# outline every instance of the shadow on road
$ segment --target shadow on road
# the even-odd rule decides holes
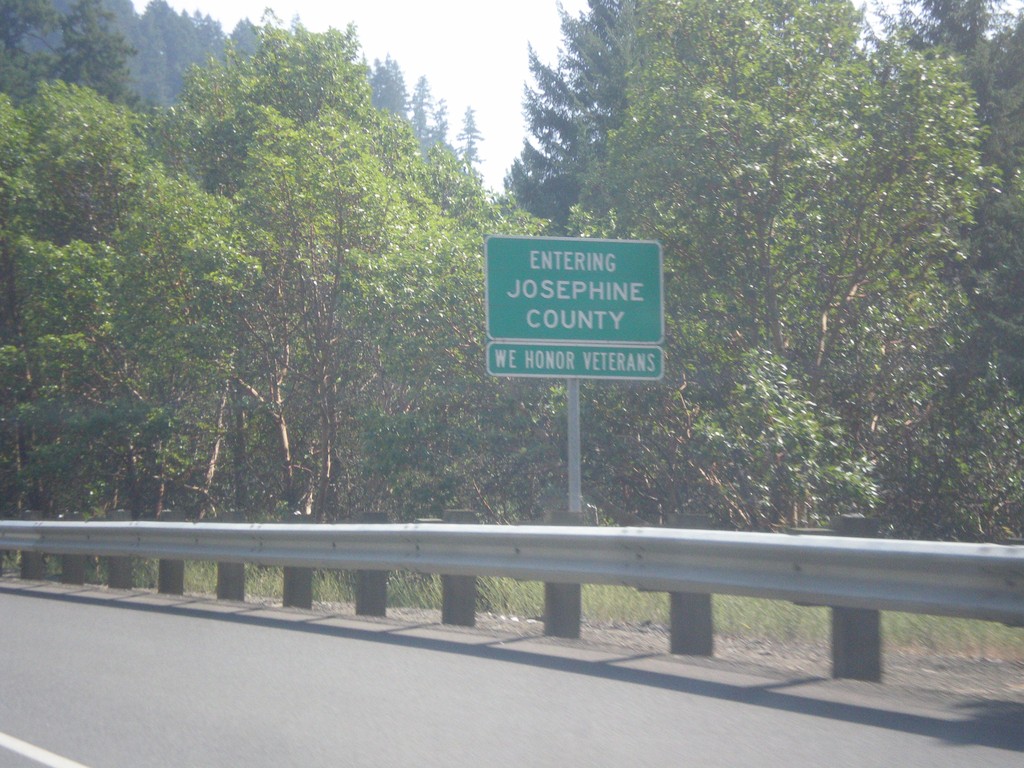
[[[354,616],[316,613],[191,597],[174,597],[146,592],[114,592],[95,587],[68,587],[3,579],[0,584],[2,594],[196,618],[292,632],[300,632],[519,664],[566,674],[586,675],[626,684],[648,686],[692,696],[705,697],[933,738],[954,746],[974,745],[1024,752],[1024,703],[963,699],[924,706],[883,693],[886,687],[869,684],[853,684],[820,678],[768,680],[722,672],[721,679],[747,677],[744,682],[708,680],[710,667],[689,667],[680,657],[591,655],[562,644],[547,645],[541,637],[492,637],[449,630],[436,624],[401,624],[396,621],[373,623]]]

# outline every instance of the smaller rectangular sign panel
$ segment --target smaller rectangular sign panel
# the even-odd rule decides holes
[[[501,376],[660,380],[663,374],[663,353],[660,347],[646,346],[565,345],[492,342],[487,346],[487,370],[490,375]]]

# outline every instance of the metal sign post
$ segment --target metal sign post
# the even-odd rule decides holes
[[[582,515],[581,466],[580,404],[579,393],[579,379],[574,377],[567,380],[568,432],[568,511],[571,516],[577,517]]]

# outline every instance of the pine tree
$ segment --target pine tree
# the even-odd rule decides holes
[[[127,102],[130,98],[128,59],[134,52],[120,33],[112,27],[113,16],[103,5],[102,0],[78,0],[60,22],[61,42],[54,74],[66,82],[91,88],[112,101]]]
[[[372,101],[375,107],[405,118],[407,114],[408,96],[403,72],[397,62],[389,54],[382,63],[379,59],[374,59],[370,80],[372,92]]]
[[[230,35],[230,41],[235,51],[244,56],[250,56],[255,53],[258,45],[257,27],[249,19],[242,19],[238,23]]]
[[[34,92],[36,83],[52,68],[52,54],[44,44],[45,39],[56,28],[58,17],[51,4],[45,0],[0,0],[0,83],[0,91],[9,95],[16,101],[24,100]]]
[[[535,215],[551,220],[558,230],[565,231],[571,207],[578,202],[584,177],[605,158],[608,133],[618,127],[626,106],[626,76],[634,55],[636,0],[589,0],[589,11],[575,18],[562,11],[563,52],[556,67],[545,65],[531,48],[529,63],[537,87],[527,91],[524,107],[533,143],[528,140],[506,179],[506,186],[522,206]]]
[[[430,146],[440,145],[447,146],[449,125],[448,124],[448,109],[446,100],[440,99],[433,111],[430,132]]]
[[[420,143],[421,151],[426,152],[430,146],[430,116],[433,110],[433,101],[428,82],[426,78],[421,76],[416,83],[411,100],[410,109],[410,120],[414,134]]]
[[[410,120],[414,134],[420,144],[421,152],[425,155],[436,145],[447,145],[448,124],[447,119],[447,103],[442,99],[435,104],[427,78],[421,76],[415,86],[410,105]]]
[[[457,138],[461,157],[465,164],[471,169],[475,170],[480,161],[478,146],[483,140],[476,124],[475,112],[472,107],[467,107],[463,120],[463,127]]]
[[[211,58],[223,61],[226,49],[226,38],[219,23],[208,16],[175,12],[164,0],[152,0],[138,21],[138,53],[132,60],[133,76],[136,89],[144,100],[166,107],[174,103],[182,89],[186,72],[192,65],[205,66]]]
[[[1000,4],[1001,0],[912,0],[903,4],[902,13],[904,21],[914,28],[916,43],[922,46],[944,46],[961,54],[967,54],[977,49],[991,28],[994,8]]]

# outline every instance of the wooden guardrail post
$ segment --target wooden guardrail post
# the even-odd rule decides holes
[[[225,562],[217,562],[217,599],[244,602],[245,598],[245,563]],[[227,517],[227,521],[236,523],[241,522],[240,516],[237,510],[232,510]]]
[[[4,564],[8,555],[8,551],[0,548],[0,576],[3,576]],[[6,519],[0,514],[0,522],[2,522]]]
[[[134,585],[133,576],[133,565],[131,557],[115,556],[106,557],[107,565],[107,578],[108,586],[113,589],[132,589]],[[127,510],[119,509],[108,512],[107,519],[111,521],[128,522],[131,518]]]
[[[284,566],[283,571],[283,598],[282,603],[284,607],[292,607],[308,609],[312,609],[312,591],[313,569],[305,568]]]
[[[544,635],[561,638],[578,639],[581,633],[582,599],[581,585],[573,583],[544,583],[545,602],[544,617]]]
[[[670,619],[670,653],[678,655],[712,656],[714,651],[712,597],[711,593],[670,592],[669,597]],[[711,528],[711,519],[708,515],[676,514],[666,518],[665,527],[698,530]]]
[[[43,580],[46,576],[46,570],[44,556],[42,553],[27,551],[20,551],[20,578],[27,580]],[[32,510],[26,510],[22,515],[22,520],[37,521],[42,519],[42,513]]]
[[[87,559],[87,555],[65,554],[61,556],[61,571],[60,580],[62,584],[77,585],[83,585],[85,582],[85,575]],[[65,520],[73,522],[81,522],[83,518],[82,514],[78,512],[72,512],[64,517]]]
[[[839,679],[853,679],[874,682],[882,681],[880,610],[870,609],[831,607],[833,677]],[[832,524],[838,536],[873,538],[878,536],[878,520],[860,515],[849,514],[836,517]]]
[[[360,570],[356,572],[355,587],[355,611],[357,615],[381,617],[386,616],[387,600],[387,591],[388,571]],[[359,519],[360,523],[367,524],[387,524],[387,517],[385,513],[363,513]]]
[[[442,575],[442,624],[472,627],[475,623],[477,592],[477,577],[470,575]],[[444,513],[443,522],[457,524],[478,524],[477,514],[470,510],[449,510]]]
[[[243,563],[225,562],[217,562],[217,599],[244,602],[245,598],[245,567]]]
[[[283,597],[282,602],[284,607],[293,607],[307,609],[312,609],[312,593],[313,569],[300,567],[284,566],[283,571]],[[297,516],[291,516],[290,521],[297,523],[304,522],[302,518]]]
[[[159,559],[158,564],[158,594],[184,595],[184,583],[185,563],[181,560],[175,560]],[[184,522],[185,518],[184,513],[173,509],[164,509],[157,518],[163,522]]]
[[[544,613],[544,634],[553,637],[575,639],[580,638],[582,610],[582,592],[580,583],[544,583],[545,600]],[[579,516],[559,511],[545,514],[545,524],[561,526],[578,526],[581,522]]]

